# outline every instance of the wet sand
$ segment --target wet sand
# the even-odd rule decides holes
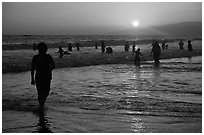
[[[30,85],[30,72],[26,72],[13,74],[14,73],[3,74],[2,91],[3,95],[2,100],[2,132],[7,133],[11,132],[13,133],[48,132],[63,133],[67,132],[82,133],[133,133],[202,133],[202,56],[190,58],[181,58],[161,60],[162,64],[158,67],[154,67],[151,61],[138,67],[131,64],[116,64],[68,68],[55,69],[53,72],[53,77],[50,95],[46,103],[47,109],[46,113],[42,115],[34,111],[38,104],[37,99],[36,91],[35,87]]]
[[[59,58],[59,54],[54,52],[56,52],[59,50],[56,48],[49,48],[48,53],[52,55],[56,64],[56,68],[69,67],[77,67],[94,65],[109,64],[119,64],[132,63],[134,60],[134,56],[133,56],[131,51],[130,52],[125,52],[124,50],[124,46],[112,46],[113,50],[113,54],[102,54],[100,48],[100,46],[97,50],[93,47],[84,47],[80,48],[80,51],[77,51],[76,48],[73,48],[73,52],[69,55],[64,55],[64,57],[63,58]],[[17,50],[3,50],[2,53],[2,72],[4,73],[15,72],[21,72],[30,70],[30,65],[33,55],[37,54],[37,51],[34,51],[30,49],[21,49]],[[193,48],[193,52],[191,52],[191,53],[187,51],[187,46],[186,42],[184,46],[185,50],[179,50],[178,47],[178,42],[170,43],[166,43],[170,46],[168,50],[162,50],[161,60],[162,59],[177,58],[184,57],[201,56],[202,54],[202,42],[201,40],[197,40],[192,42]],[[141,48],[141,52],[144,56],[141,58],[141,62],[149,60],[152,60],[152,56],[150,54],[151,49],[151,45],[149,44],[147,45],[137,45],[137,47]],[[65,51],[68,48],[64,48]]]

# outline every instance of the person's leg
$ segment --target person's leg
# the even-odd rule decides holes
[[[159,59],[159,55],[157,55],[156,58],[156,62],[157,64],[160,63]]]
[[[36,83],[38,94],[38,100],[40,108],[43,108],[47,98],[49,94],[50,88],[50,80],[45,80],[47,81],[43,80],[45,81],[36,81]]]
[[[140,64],[140,56],[138,59],[138,64]]]
[[[135,63],[136,65],[137,61],[137,57],[135,56],[134,64]]]
[[[156,64],[159,63],[159,55],[155,54],[154,55],[154,59]]]

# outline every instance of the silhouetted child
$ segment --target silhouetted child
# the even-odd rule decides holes
[[[68,51],[72,51],[72,44],[70,42],[68,45]]]
[[[140,53],[140,48],[138,48],[137,51],[133,52],[135,53],[135,59],[134,63],[136,64],[140,64],[140,56],[144,56]]]
[[[182,39],[179,43],[179,49],[183,49],[181,50],[185,49],[183,48],[184,44],[182,41]]]
[[[105,51],[105,46],[106,48],[104,41],[101,41],[101,50],[103,54]]]
[[[135,50],[135,46],[136,48],[135,43],[136,42],[133,42],[132,51],[134,55]]]
[[[95,43],[94,46],[95,44],[95,49],[98,49],[98,45],[96,41]]]
[[[162,43],[162,48],[164,51],[166,46],[165,45],[165,40],[163,40]]]
[[[166,51],[168,48],[168,44],[166,44]]]
[[[80,44],[78,43],[76,43],[77,51],[81,50],[80,49],[79,46],[80,48]]]
[[[193,50],[191,42],[191,40],[188,40],[188,51],[192,52],[191,51]]]
[[[59,49],[58,52],[55,53],[59,53],[59,58],[62,58],[64,53],[64,51],[60,45],[58,48]]]
[[[50,87],[52,76],[52,70],[54,69],[55,65],[55,64],[51,55],[47,54],[46,55],[47,49],[48,49],[46,44],[43,42],[42,42],[37,45],[37,49],[39,53],[40,54],[35,55],[32,59],[31,70],[31,84],[34,85],[36,84],[36,86],[38,94],[38,101],[41,109],[43,109],[45,103],[50,91]],[[34,75],[35,72],[35,77]]]
[[[107,47],[106,49],[106,53],[111,54],[113,53],[113,51],[111,47]]]
[[[125,51],[129,51],[129,45],[127,41],[125,44],[125,49],[124,47]]]
[[[36,51],[37,50],[37,46],[35,42],[33,45],[33,50]]]

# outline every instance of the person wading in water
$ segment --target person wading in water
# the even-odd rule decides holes
[[[37,49],[39,53],[40,54],[34,55],[32,59],[31,70],[31,83],[32,85],[36,85],[38,96],[38,100],[40,108],[41,109],[43,109],[45,103],[50,91],[50,87],[52,76],[52,71],[55,67],[55,64],[53,59],[51,55],[47,54],[46,53],[48,49],[46,44],[43,42],[42,42],[37,45]],[[35,72],[35,77],[34,75]]]

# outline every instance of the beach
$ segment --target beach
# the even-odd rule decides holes
[[[202,56],[197,57],[187,58],[163,59],[159,67],[155,67],[152,61],[148,61],[140,66],[136,66],[133,64],[111,64],[91,66],[60,68],[54,70],[50,94],[46,103],[46,109],[43,114],[34,110],[38,107],[37,94],[35,87],[30,85],[30,72],[12,73],[3,74],[2,83],[2,133],[29,133],[44,132],[48,133],[52,132],[57,133],[202,133]]]
[[[73,48],[73,51],[68,55],[64,55],[63,58],[59,58],[59,54],[57,53],[58,49],[59,48],[52,48],[48,49],[48,54],[49,54],[53,57],[56,64],[56,68],[69,67],[77,67],[94,65],[113,64],[122,64],[133,63],[134,59],[134,55],[133,55],[131,50],[132,48],[132,44],[130,44],[130,49],[129,53],[124,51],[124,46],[117,46],[117,44],[113,45],[115,46],[111,46],[113,50],[113,54],[105,54],[107,53],[101,54],[100,44],[97,50],[93,47],[81,47],[79,52],[75,49],[77,48]],[[21,72],[30,70],[30,66],[31,62],[33,56],[37,54],[37,51],[35,51],[31,49],[18,49],[12,50],[14,49],[10,50],[3,50],[2,53],[2,72],[4,73],[15,72]],[[179,50],[178,47],[178,43],[179,41],[167,43],[169,47],[168,46],[168,50],[162,50],[161,60],[162,59],[177,58],[185,57],[200,56],[202,55],[202,41],[200,40],[194,40],[193,42],[192,40],[193,48],[193,52],[188,52],[187,49],[187,43],[185,43],[184,48],[184,50]],[[143,64],[145,62],[143,61],[153,60],[151,53],[151,44],[138,44],[137,47],[141,49],[141,52],[144,56],[140,58]],[[67,50],[65,47],[62,49]]]
[[[202,133],[202,35],[202,2],[104,2],[59,2],[2,2],[2,133]]]
[[[82,133],[173,133],[198,133],[202,132],[202,54],[202,40],[193,40],[193,52],[187,52],[187,44],[184,45],[184,50],[178,50],[178,42],[167,43],[169,46],[168,50],[162,50],[162,53],[159,67],[155,67],[151,53],[151,44],[141,45],[137,45],[143,55],[141,58],[141,66],[134,66],[134,56],[131,51],[127,52],[124,51],[124,46],[112,46],[113,50],[113,54],[102,54],[100,48],[96,49],[93,47],[82,47],[78,52],[75,47],[71,53],[59,59],[58,48],[49,48],[48,52],[53,58],[56,64],[56,69],[54,69],[50,95],[47,101],[46,106],[47,110],[42,113],[34,111],[38,105],[35,87],[30,85],[30,65],[32,57],[38,52],[31,49],[2,50],[2,67],[3,71],[2,88],[2,99],[3,133],[16,132],[20,133],[43,132],[48,132],[63,133],[67,132]]]

